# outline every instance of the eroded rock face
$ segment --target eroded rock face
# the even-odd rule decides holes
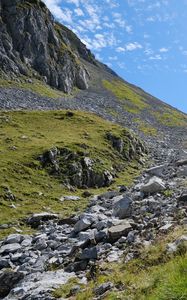
[[[80,63],[80,56],[89,61],[94,60],[86,46],[72,33],[73,36],[70,36],[70,32],[65,26],[55,23],[51,14],[42,1],[38,0],[30,0],[32,1],[20,0],[13,1],[7,0],[0,0],[0,71],[5,77],[14,78],[21,75],[33,77],[43,80],[48,84],[66,93],[70,93],[74,86],[83,89],[88,89],[89,74],[85,67]],[[71,37],[74,40],[72,45]]]

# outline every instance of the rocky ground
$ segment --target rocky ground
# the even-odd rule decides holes
[[[87,284],[86,274],[88,270],[93,277],[96,266],[105,262],[119,262],[122,257],[126,262],[139,256],[140,248],[151,245],[160,234],[167,233],[179,224],[187,224],[187,214],[186,210],[187,192],[185,188],[185,182],[187,174],[187,152],[181,147],[161,142],[157,144],[156,150],[151,152],[152,166],[148,169],[136,180],[131,188],[121,186],[115,191],[109,191],[103,194],[91,196],[89,205],[83,214],[66,219],[60,219],[58,215],[46,213],[36,214],[26,220],[27,224],[37,229],[37,233],[32,235],[24,235],[20,233],[9,236],[2,241],[0,245],[0,295],[2,299],[12,300],[53,299],[50,292],[59,285],[64,284],[72,277],[78,278],[80,283]],[[187,240],[187,235],[182,237],[168,245],[168,251],[175,252],[182,241]],[[100,295],[113,288],[113,284],[109,283],[101,286],[96,292],[96,299],[100,299]],[[77,197],[72,197],[73,201],[79,201]]]

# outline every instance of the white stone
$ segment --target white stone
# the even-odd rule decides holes
[[[162,179],[159,178],[155,176],[153,177],[145,184],[141,187],[141,191],[145,193],[156,193],[161,191],[165,189],[165,185]]]

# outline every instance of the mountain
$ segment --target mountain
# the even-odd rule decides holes
[[[12,90],[2,90],[0,101],[1,108],[17,107],[50,109],[61,108],[72,108],[93,111],[109,119],[122,123],[139,132],[156,134],[156,131],[163,131],[165,127],[174,127],[187,126],[186,115],[178,111],[135,86],[125,81],[119,77],[109,68],[96,60],[94,56],[71,30],[59,23],[55,21],[53,17],[43,2],[39,0],[25,1],[27,0],[1,0],[0,3],[0,71],[1,77],[0,86],[5,88],[9,87],[13,87],[17,88],[12,95]],[[37,92],[41,97],[32,95],[29,91]],[[72,95],[68,99],[62,92]],[[25,90],[25,94],[20,92],[20,88]]]
[[[187,253],[186,208],[187,192],[187,115],[179,111],[147,93],[138,87],[125,81],[109,68],[97,60],[91,52],[71,30],[56,21],[43,2],[39,0],[0,0],[0,184],[0,299],[11,300],[102,299],[130,299],[134,300],[187,299],[186,283]]]

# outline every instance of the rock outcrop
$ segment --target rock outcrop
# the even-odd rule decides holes
[[[110,186],[114,180],[118,171],[125,169],[123,163],[127,161],[128,162],[135,158],[141,162],[141,157],[147,153],[147,150],[143,142],[134,135],[129,132],[124,131],[121,137],[117,137],[109,133],[106,135],[106,139],[107,143],[111,144],[114,152],[118,158],[119,166],[110,167],[105,164],[99,156],[92,157],[93,153],[89,153],[89,149],[86,145],[82,145],[85,150],[78,149],[76,150],[69,148],[57,148],[55,147],[47,151],[39,158],[41,162],[43,167],[53,176],[59,179],[65,186],[83,188],[99,187],[103,187]],[[112,166],[112,160],[110,165]]]
[[[53,17],[43,2],[39,0],[25,1],[27,0],[0,0],[0,75],[8,79],[13,79],[17,80],[18,77],[29,78],[36,78],[45,82],[51,86],[67,93],[71,92],[74,86],[83,89],[88,89],[89,74],[86,68],[81,62],[81,58],[93,63],[95,58],[86,47],[73,33],[64,26],[54,21]]]

